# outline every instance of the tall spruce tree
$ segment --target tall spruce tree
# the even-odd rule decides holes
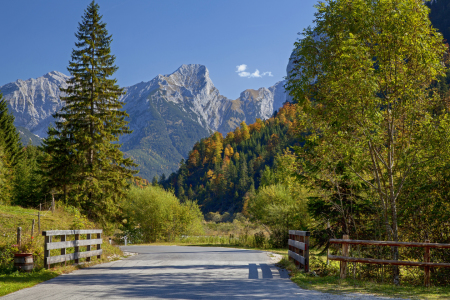
[[[118,210],[118,199],[123,196],[128,185],[126,179],[131,178],[137,171],[129,169],[138,166],[129,158],[125,158],[120,150],[121,146],[118,142],[121,135],[131,133],[125,120],[128,115],[122,109],[122,104],[118,99],[124,92],[116,83],[116,79],[109,79],[118,68],[114,65],[115,56],[111,55],[110,46],[112,38],[107,32],[105,23],[101,21],[102,17],[99,13],[99,5],[92,1],[87,8],[75,35],[78,40],[73,50],[68,70],[72,76],[66,89],[61,89],[67,96],[62,98],[66,104],[60,111],[54,115],[56,128],[50,130],[51,135],[45,142],[45,151],[55,156],[47,162],[47,171],[55,170],[60,167],[64,168],[55,173],[47,172],[50,180],[58,183],[60,191],[69,191],[68,202],[80,207],[90,216],[101,220],[105,220],[115,215]]]
[[[9,164],[13,167],[17,164],[20,159],[22,155],[22,149],[23,147],[21,143],[19,134],[14,124],[14,116],[9,113],[7,103],[0,92],[0,144],[3,148],[4,153]]]
[[[12,198],[13,185],[15,173],[15,168],[20,160],[23,156],[23,148],[18,131],[14,125],[14,116],[9,113],[7,103],[0,92],[0,168],[0,203],[10,203]]]

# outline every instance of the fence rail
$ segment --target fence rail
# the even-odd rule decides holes
[[[101,246],[102,242],[101,235],[103,230],[52,230],[48,231],[43,231],[42,234],[45,238],[44,251],[44,267],[49,269],[51,264],[64,262],[74,260],[77,265],[80,258],[86,258],[86,261],[90,261],[90,257],[94,256],[101,257],[102,251]],[[61,255],[55,256],[50,256],[50,251],[55,249],[61,249]],[[52,242],[52,237],[61,236],[61,242]],[[66,254],[66,248],[73,248],[75,249],[74,253]],[[68,235],[75,235],[75,240],[70,241],[66,241]],[[86,246],[86,251],[79,251],[79,246]],[[86,240],[80,240],[80,235],[86,235]],[[91,250],[91,245],[96,245],[97,250]],[[91,238],[93,234],[98,236],[95,238]]]
[[[289,257],[293,259],[295,263],[299,266],[303,265],[305,272],[309,272],[309,240],[310,232],[307,231],[289,230],[289,239],[288,243],[289,247],[288,253]]]
[[[341,279],[346,277],[347,262],[356,262],[373,264],[392,265],[415,266],[424,267],[424,285],[429,288],[430,284],[430,267],[443,267],[450,268],[450,263],[438,263],[430,262],[430,248],[450,248],[450,244],[429,243],[429,240],[424,243],[414,242],[402,242],[384,241],[362,240],[350,240],[347,234],[343,239],[329,239],[330,244],[342,244],[342,256],[328,255],[328,260],[333,260],[340,261],[341,265]],[[349,257],[349,245],[372,245],[396,247],[419,247],[424,248],[424,262],[410,261],[390,260],[366,258]]]

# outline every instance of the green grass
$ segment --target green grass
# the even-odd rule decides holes
[[[333,274],[322,276],[313,275],[314,266],[311,267],[311,272],[305,273],[301,270],[297,269],[294,263],[288,260],[287,255],[280,261],[279,266],[288,269],[291,273],[291,280],[301,288],[336,294],[344,294],[355,293],[379,295],[379,296],[400,298],[417,299],[450,299],[450,287],[433,287],[427,288],[423,286],[412,285],[405,283],[398,286],[386,283],[380,283],[364,280],[354,279],[350,277],[343,280],[339,279],[339,275]],[[330,269],[338,270],[339,266],[338,262],[331,262]]]
[[[76,266],[68,262],[65,266],[61,264],[53,264],[51,269],[47,270],[43,268],[43,255],[44,237],[38,233],[37,216],[38,210],[32,209],[27,209],[17,206],[0,205],[0,296],[8,294],[24,288],[30,287],[64,273],[68,273],[78,269],[101,263],[119,259],[123,254],[119,248],[108,244],[108,236],[104,235],[102,244],[103,254],[101,258],[92,257],[91,262]],[[78,213],[73,208],[65,209],[60,207],[53,214],[49,211],[41,212],[41,230],[52,230],[83,229],[102,228],[99,225],[86,219]],[[16,243],[16,232],[18,226],[22,227],[22,243],[24,246],[20,252],[28,252],[33,253],[35,268],[33,272],[28,273],[16,271],[13,267],[13,255],[17,250]],[[34,218],[36,222],[35,227],[34,238],[31,240],[31,223]],[[51,255],[59,255],[61,250],[52,250]],[[73,252],[74,248],[67,248],[67,253]],[[59,240],[55,238],[54,241]]]
[[[37,284],[42,282],[53,278],[61,274],[57,271],[42,269],[41,270],[35,271],[28,273],[24,273],[16,271],[14,272],[8,272],[0,273],[0,297],[19,290],[25,288],[31,287]]]

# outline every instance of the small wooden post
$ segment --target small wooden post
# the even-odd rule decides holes
[[[31,234],[31,238],[33,238],[34,234],[35,223],[35,219],[32,220]]]
[[[426,267],[428,266],[424,267],[424,284],[426,287],[430,287],[430,267]],[[429,247],[425,247],[424,260],[424,262],[430,262],[430,249]],[[430,243],[429,239],[424,242],[426,243]]]
[[[97,239],[101,239],[101,233],[98,233],[97,235]],[[97,244],[97,250],[100,250],[101,248],[101,244]],[[97,258],[100,259],[101,257],[101,255],[98,255]]]
[[[48,248],[48,244],[51,243],[52,237],[50,236],[45,236],[44,253],[44,268],[48,269],[50,268],[50,264],[48,262],[48,258],[50,258],[50,250]]]
[[[42,203],[40,203],[39,206],[39,211],[43,210],[42,209]]]
[[[305,250],[303,251],[303,255],[305,259],[305,263],[304,268],[305,273],[309,272],[309,236],[305,236],[304,239],[305,246]]]
[[[328,246],[327,253],[327,265],[331,264],[330,263],[328,258],[330,254],[330,250]],[[327,221],[327,229],[328,231],[330,227],[330,223],[328,219]]]
[[[18,227],[17,230],[17,243],[18,247],[21,247],[21,229],[22,231],[21,227]]]
[[[54,195],[52,192],[52,213],[54,213],[55,209],[55,202]]]
[[[79,246],[75,246],[74,249],[75,254],[76,256],[79,251]],[[80,236],[79,234],[75,234],[75,241],[78,240],[79,240]],[[75,259],[75,264],[78,264],[79,262],[79,260],[77,256]]]
[[[65,255],[66,253],[66,248],[64,247],[63,246],[60,250],[61,255]],[[61,242],[65,242],[66,240],[66,235],[62,235],[60,236],[61,238]],[[66,260],[64,260],[64,265],[66,265]]]
[[[87,245],[86,247],[86,251],[91,251],[91,245]],[[85,236],[87,236],[87,240],[90,240],[91,238],[91,234],[89,233]],[[86,258],[86,261],[89,262],[91,261],[90,256]]]
[[[346,278],[347,268],[347,262],[343,261],[341,261],[340,264],[340,277],[341,279],[345,279]],[[342,247],[342,256],[348,256],[349,252],[349,245],[347,244],[343,244]],[[349,240],[349,235],[344,235],[343,238],[343,240]]]
[[[40,217],[40,212],[38,212],[38,234],[41,234],[41,230]]]

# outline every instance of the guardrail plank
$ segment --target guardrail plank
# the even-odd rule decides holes
[[[303,242],[295,241],[295,247],[304,251],[306,248],[306,243]]]
[[[300,231],[296,230],[293,232],[295,232],[294,234],[298,236],[310,236],[310,232],[308,231]]]
[[[102,233],[102,229],[95,229],[91,230],[57,230],[43,231],[42,234],[44,236],[66,235],[85,234],[95,234]]]
[[[450,268],[450,263],[440,263],[422,262],[402,261],[390,260],[386,260],[366,258],[358,258],[343,256],[339,256],[329,255],[328,258],[329,260],[333,260],[349,262],[357,262],[374,264],[395,265],[419,266],[425,267],[445,267]]]
[[[368,245],[378,245],[391,246],[418,247],[441,248],[450,248],[450,244],[429,243],[407,242],[402,242],[384,241],[362,240],[351,240],[335,239],[331,239],[328,241],[332,244],[345,244]]]
[[[55,263],[64,262],[70,260],[74,260],[78,259],[83,258],[100,255],[102,254],[102,250],[94,250],[92,251],[80,252],[63,255],[47,257],[47,264],[51,264]]]
[[[102,239],[92,239],[88,240],[75,240],[71,241],[59,242],[49,243],[47,247],[48,251],[49,250],[74,247],[82,246],[86,246],[96,244],[100,244],[102,243]]]

